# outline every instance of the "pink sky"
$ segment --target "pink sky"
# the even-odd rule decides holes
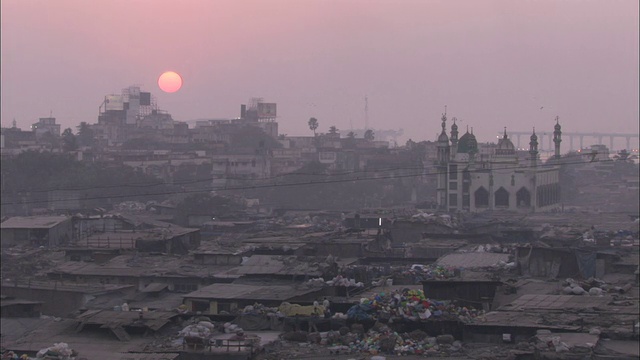
[[[80,121],[97,122],[98,108],[104,96],[136,83],[157,97],[159,106],[180,121],[239,116],[239,106],[251,97],[263,97],[266,101],[277,102],[281,133],[311,135],[306,122],[312,116],[319,119],[321,133],[334,125],[343,131],[364,126],[364,95],[368,95],[370,127],[381,129],[404,129],[407,139],[434,140],[445,103],[450,115],[462,119],[461,128],[472,125],[481,142],[491,140],[505,126],[512,130],[551,129],[556,115],[560,116],[564,131],[638,132],[639,105],[638,0],[439,1],[423,0],[114,0],[102,1],[70,0],[1,0],[2,127],[9,126],[14,118],[23,129],[51,112],[64,127],[75,127]],[[165,70],[176,70],[185,80],[182,90],[172,94],[161,93],[156,78]]]

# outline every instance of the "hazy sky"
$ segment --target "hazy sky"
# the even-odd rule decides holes
[[[565,131],[638,132],[639,107],[638,0],[548,0],[530,1],[440,0],[100,0],[1,0],[1,121],[4,128],[15,118],[23,129],[52,112],[64,128],[76,126],[80,121],[97,122],[98,108],[106,94],[116,93],[135,83],[156,96],[160,108],[169,111],[177,121],[238,116],[240,105],[255,96],[277,104],[281,133],[311,135],[306,122],[312,116],[319,120],[321,133],[334,124],[345,133],[351,128],[364,128],[364,96],[368,95],[370,128],[404,129],[407,138],[434,141],[445,104],[450,115],[462,120],[459,127],[473,126],[479,141],[490,141],[505,126],[513,130],[551,130],[557,114]],[[180,72],[185,82],[180,92],[165,94],[157,86],[157,77],[165,70]]]

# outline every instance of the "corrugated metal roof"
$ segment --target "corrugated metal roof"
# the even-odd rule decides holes
[[[499,311],[491,311],[493,312],[486,313],[483,321],[476,321],[466,324],[466,326],[475,327],[494,326],[517,327],[544,329],[553,329],[575,331],[579,329],[579,326],[573,326],[558,322],[555,324],[542,323],[540,314],[523,312]]]
[[[175,256],[134,255],[127,254],[114,257],[106,263],[100,264],[93,262],[66,262],[59,265],[49,273],[56,274],[68,274],[84,276],[177,276],[175,277],[187,276],[208,277],[223,273],[231,269],[234,266],[220,265],[209,265],[193,264],[190,258]]]
[[[283,256],[261,255],[253,255],[244,263],[239,267],[235,269],[235,273],[247,275],[304,275],[317,276],[322,275],[322,271],[319,270],[319,266],[316,264],[298,260],[296,256]]]
[[[102,324],[112,326],[130,325],[129,324],[140,321],[140,312],[136,311],[123,311],[101,310],[90,310],[75,318],[80,322],[87,324]],[[159,311],[143,312],[143,324],[152,330],[157,331],[170,321],[174,317],[178,316],[178,314],[173,312]]]
[[[291,285],[256,285],[234,284],[213,284],[183,296],[185,298],[218,299],[255,300],[253,299],[285,301],[291,298],[319,290],[316,288],[298,287]]]
[[[453,253],[445,255],[436,261],[437,265],[460,268],[477,268],[490,267],[501,261],[508,262],[509,258],[509,254],[481,252],[471,252],[467,253]]]
[[[64,283],[59,281],[49,280],[47,281],[35,281],[15,283],[12,281],[3,281],[1,285],[3,287],[25,288],[55,290],[61,291],[78,292],[89,294],[101,293],[133,288],[132,285],[99,284],[86,284]]]
[[[168,287],[168,285],[163,283],[152,283],[148,285],[140,292],[148,293],[159,292],[163,290]]]
[[[43,302],[37,301],[25,300],[23,299],[7,298],[6,297],[0,300],[0,307],[2,307],[14,305],[28,305],[43,304]]]
[[[50,229],[63,222],[71,218],[64,216],[30,216],[28,217],[13,217],[8,219],[0,224],[0,228],[5,229],[33,229],[37,228],[42,229]]]
[[[527,310],[564,310],[577,309],[600,308],[605,308],[611,299],[610,297],[606,296],[601,297],[591,296],[561,295],[543,295],[527,294],[518,298],[511,303],[500,307],[499,310],[508,310],[512,311]]]

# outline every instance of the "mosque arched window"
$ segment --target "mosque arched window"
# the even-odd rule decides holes
[[[520,207],[530,207],[531,205],[531,194],[527,188],[523,187],[517,191],[516,196],[517,206]]]
[[[500,187],[495,193],[495,206],[498,207],[509,207],[509,194],[507,190],[502,187]]]
[[[489,192],[483,187],[481,187],[475,191],[474,195],[475,207],[488,207],[489,205]]]

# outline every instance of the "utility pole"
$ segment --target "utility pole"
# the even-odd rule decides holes
[[[365,94],[365,106],[364,110],[365,122],[365,131],[369,129],[369,124],[368,107],[368,98]]]

